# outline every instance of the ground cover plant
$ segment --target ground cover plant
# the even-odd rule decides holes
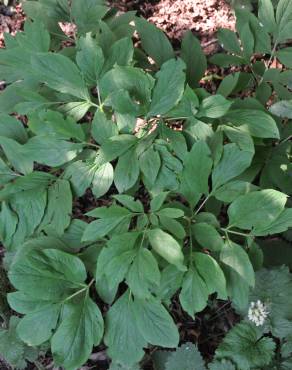
[[[203,370],[291,369],[292,348],[291,247],[292,210],[289,198],[292,187],[291,145],[292,93],[292,49],[289,45],[292,35],[292,4],[290,0],[259,1],[257,14],[242,6],[236,9],[236,31],[221,29],[217,36],[223,50],[207,60],[196,37],[190,32],[185,33],[180,50],[174,50],[168,39],[158,28],[131,12],[120,15],[100,0],[27,0],[23,6],[28,17],[23,32],[5,36],[5,49],[0,50],[0,79],[6,81],[6,87],[0,96],[0,237],[5,250],[2,275],[1,312],[3,327],[0,333],[0,353],[13,368],[26,368],[30,362],[42,369],[38,356],[52,355],[55,365],[68,370],[80,369],[87,361],[95,347],[106,348],[110,369]],[[237,318],[231,330],[221,334],[220,343],[212,359],[200,356],[200,343],[183,341],[174,308],[178,306],[194,323],[202,311],[215,304],[220,308],[229,303]],[[215,95],[201,86],[200,80],[220,80]],[[224,78],[216,74],[204,76],[208,63],[225,69]],[[72,22],[77,27],[70,36],[63,33],[60,23]]]

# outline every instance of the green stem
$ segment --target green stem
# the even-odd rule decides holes
[[[95,279],[92,279],[88,285],[87,285],[83,288],[73,294],[65,299],[63,302],[63,303],[67,302],[80,294],[86,291],[88,292],[91,285],[94,283]]]
[[[188,220],[189,226],[189,232],[190,248],[190,256],[189,254],[190,261],[189,266],[191,267],[193,263],[193,247],[192,234],[192,230],[191,230],[193,214],[193,210],[191,208],[191,216]]]
[[[83,142],[80,143],[83,144],[87,146],[92,146],[90,147],[98,148],[99,150],[100,146],[99,145],[88,142],[81,141]]]
[[[176,121],[181,120],[185,120],[189,117],[175,117],[173,118],[164,118],[164,120],[168,122],[169,121]]]
[[[102,110],[101,107],[90,100],[89,99],[88,104],[91,104],[89,105],[93,106],[101,110]]]
[[[208,200],[209,200],[212,195],[212,193],[210,193],[201,204],[197,210],[196,209],[195,215],[197,215],[204,206]]]
[[[222,231],[227,235],[228,235],[228,233],[236,235],[245,237],[249,237],[253,235],[250,234],[242,233],[230,230],[231,229],[225,228],[221,228]]]
[[[292,135],[289,135],[288,137],[282,140],[279,144],[279,145],[291,140],[292,139]]]
[[[225,78],[221,76],[220,76],[217,74],[211,74],[213,75],[208,75],[202,78],[201,81],[209,81],[213,79],[222,80]]]
[[[266,66],[265,71],[259,82],[259,86],[263,81],[265,73],[269,68],[274,57],[274,55],[276,51],[277,45],[278,47],[278,42],[276,41],[273,48],[271,52],[271,54]]]

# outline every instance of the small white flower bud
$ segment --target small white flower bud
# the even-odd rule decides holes
[[[269,313],[266,306],[259,300],[256,302],[251,302],[248,312],[248,319],[253,322],[256,326],[262,326],[264,323]]]

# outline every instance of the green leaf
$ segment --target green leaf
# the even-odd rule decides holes
[[[166,192],[161,192],[161,193],[154,196],[150,203],[150,208],[152,212],[157,212],[162,206],[165,201],[167,196],[170,193]]]
[[[87,360],[92,352],[93,346],[96,346],[100,342],[103,335],[103,319],[100,311],[97,305],[89,298],[87,294],[84,294],[76,300],[67,302],[64,306],[62,316],[62,321],[56,332],[53,336],[51,342],[53,357],[56,364],[60,365],[69,370],[74,370],[81,367]]]
[[[221,265],[224,272],[226,279],[228,296],[230,297],[233,306],[240,312],[244,311],[248,305],[248,295],[250,290],[250,286],[248,282],[237,273],[235,269],[224,264]]]
[[[180,301],[183,308],[190,316],[194,318],[195,314],[201,311],[206,307],[209,294],[208,288],[204,280],[194,268],[191,268],[184,277],[182,284],[182,288],[181,292],[179,296]]]
[[[161,228],[167,231],[172,234],[175,238],[180,239],[184,239],[186,235],[185,229],[184,228],[181,224],[181,223],[167,216],[164,216],[160,215],[159,218],[159,220]]]
[[[236,126],[238,126],[251,134],[250,135],[261,138],[270,138],[279,139],[279,131],[276,123],[272,117],[268,114],[263,111],[251,109],[237,109],[229,111],[224,118]]]
[[[14,140],[21,144],[23,144],[27,141],[28,137],[25,129],[23,125],[20,121],[13,117],[5,114],[0,114],[0,136],[4,136],[7,138],[13,139]]]
[[[92,188],[92,192],[96,198],[100,198],[102,196],[107,193],[113,182],[114,174],[113,166],[109,163],[105,163],[100,165],[89,160],[88,162],[77,161],[72,163],[66,168],[65,173],[65,178],[71,181],[71,183],[75,192],[78,196],[82,196],[85,192],[91,185]]]
[[[256,274],[256,281],[255,288],[249,293],[249,302],[260,300],[266,305],[268,306],[269,314],[265,324],[265,331],[270,331],[278,337],[279,324],[281,320],[286,320],[286,330],[288,325],[287,320],[291,321],[291,310],[292,302],[291,295],[288,293],[292,286],[291,274],[288,267],[282,265],[277,267],[271,267],[259,270]]]
[[[199,117],[218,118],[222,117],[222,116],[226,115],[232,103],[225,99],[223,96],[219,95],[216,95],[205,98],[201,104],[199,112],[197,116]]]
[[[92,192],[96,198],[99,198],[108,192],[113,182],[114,178],[114,171],[112,165],[109,163],[105,163],[104,165],[98,166],[95,167],[95,171],[92,180]]]
[[[132,62],[134,50],[132,41],[129,37],[125,37],[121,39],[116,41],[111,47],[109,51],[107,59],[104,67],[103,72],[105,72],[111,69],[116,63],[116,65],[125,66],[130,65],[131,61]]]
[[[158,298],[162,299],[163,301],[167,301],[171,299],[172,297],[181,286],[182,280],[184,273],[176,268],[176,266],[172,265],[168,265],[167,267],[162,270],[161,275],[160,285],[156,291],[155,292]]]
[[[125,208],[117,206],[111,206],[110,208],[102,207],[96,209],[88,213],[87,215],[100,218],[100,219],[92,222],[87,226],[82,237],[82,241],[95,241],[102,238],[110,232],[117,226],[122,223],[126,219],[130,220],[131,212]]]
[[[236,325],[226,336],[216,352],[216,357],[220,359],[223,358],[228,358],[235,362],[240,369],[244,370],[248,370],[252,368],[263,368],[270,363],[274,355],[275,345],[273,339],[265,337],[261,338],[261,334],[259,334],[254,326],[246,322],[241,323]]]
[[[243,49],[243,53],[246,61],[250,62],[249,61],[254,51],[255,45],[255,38],[252,31],[251,26],[249,22],[246,22],[242,27],[239,33]],[[237,18],[238,20],[238,16],[237,14]],[[239,28],[237,25],[237,29]]]
[[[49,110],[44,110],[31,115],[29,118],[28,125],[30,129],[34,134],[39,135],[47,135],[56,137],[59,139],[76,139],[79,141],[85,141],[85,135],[81,125],[76,123],[71,117],[64,118],[62,114]]]
[[[208,369],[211,370],[236,370],[235,366],[229,361],[224,359],[220,361],[214,361],[211,363],[209,365]]]
[[[117,165],[115,169],[114,177],[114,181],[115,185],[120,193],[122,193],[134,186],[139,176],[140,171],[139,170],[139,164],[136,152],[136,148],[134,147],[127,151],[126,153],[119,157]]]
[[[90,102],[86,101],[80,101],[74,102],[73,100],[73,102],[62,104],[64,105],[59,106],[59,111],[66,115],[70,116],[76,121],[77,121],[81,120],[90,108],[92,104]]]
[[[182,252],[181,247],[177,241],[171,236],[160,229],[153,229],[147,231],[147,235],[150,243],[153,249],[160,255],[170,263],[176,265],[180,269],[184,269],[183,263],[184,257]]]
[[[138,251],[134,248],[138,237],[139,237],[139,233],[135,232],[113,236],[108,243],[106,248],[103,248],[98,258],[96,270],[97,282],[97,287],[100,280],[105,276],[107,279],[108,284],[110,289],[116,289],[120,283],[124,280],[128,272],[130,266],[133,261],[137,255]]]
[[[237,198],[230,206],[228,210],[229,222],[229,227],[235,226],[244,229],[261,229],[266,227],[273,223],[284,209],[287,199],[286,195],[278,191],[270,189],[248,193]]]
[[[284,209],[276,219],[270,224],[266,227],[262,228],[263,229],[259,228],[254,231],[254,234],[258,236],[271,235],[281,233],[286,231],[290,228],[292,228],[292,208],[287,208],[289,209]]]
[[[20,47],[33,51],[40,52],[45,52],[49,50],[50,44],[50,36],[46,28],[43,23],[38,20],[33,21],[35,22],[26,21],[24,25],[24,32],[16,35],[17,41]]]
[[[229,29],[223,28],[218,31],[217,35],[219,42],[224,49],[232,53],[239,55],[241,55],[241,49],[236,33]]]
[[[14,168],[17,172],[18,171],[23,174],[29,174],[33,169],[33,162],[28,156],[25,149],[25,146],[20,144],[16,141],[7,137],[1,136],[0,137],[0,145],[7,159]]]
[[[17,332],[22,341],[26,343],[30,346],[34,346],[39,345],[45,342],[51,338],[53,332],[56,328],[60,312],[61,306],[60,304],[55,304],[48,302],[43,302],[36,299],[35,306],[30,313],[28,310],[23,311],[21,312],[26,314],[20,321],[17,327]],[[10,294],[9,304],[13,308],[13,295],[20,292]],[[19,306],[17,310],[19,313]]]
[[[277,41],[283,43],[287,41],[291,38],[291,34],[292,18],[287,22],[287,24],[282,25],[279,31],[279,33],[277,37]]]
[[[260,0],[259,3],[259,11],[258,16],[260,21],[265,27],[268,32],[272,33],[275,31],[276,27],[276,23],[275,19],[274,8],[271,0]]]
[[[156,213],[159,216],[163,216],[176,219],[176,218],[180,218],[184,216],[184,211],[180,210],[182,209],[174,208],[163,208]]]
[[[246,64],[246,62],[244,58],[232,55],[231,55],[220,53],[221,54],[216,54],[214,55],[209,59],[212,64],[218,65],[222,67],[228,67],[231,65],[238,65],[238,66]]]
[[[165,370],[176,370],[182,368],[185,370],[206,370],[203,359],[196,345],[190,343],[186,343],[181,346],[174,352],[171,352],[167,358],[165,366]]]
[[[174,58],[174,52],[170,42],[163,32],[158,28],[144,19],[142,18],[136,18],[135,22],[139,35],[141,39],[142,47],[151,58],[156,62],[159,67],[168,60]]]
[[[99,110],[97,110],[94,116],[92,123],[91,133],[94,139],[97,143],[102,144],[106,142],[110,138],[118,135],[118,130],[117,126],[112,120],[108,120],[105,114]]]
[[[209,249],[212,251],[220,251],[222,248],[224,243],[222,238],[215,228],[211,225],[207,223],[201,222],[199,222],[194,225],[192,229],[194,233],[194,235],[199,244],[205,249]]]
[[[18,176],[13,183],[7,184],[0,192],[0,199],[2,200],[8,198],[17,193],[30,190],[38,190],[45,189],[55,178],[54,176],[48,173],[44,172],[35,171],[25,176]]]
[[[97,166],[90,163],[79,160],[72,163],[67,166],[64,172],[64,178],[70,181],[72,188],[77,196],[81,196],[85,194],[86,190],[90,187],[94,174],[95,169]]]
[[[133,301],[128,292],[125,292],[114,304],[109,310],[106,316],[106,330],[104,340],[105,343],[108,347],[108,355],[114,360],[130,366],[135,364],[141,360],[144,354],[143,347],[147,347],[147,342],[140,331],[134,314]],[[127,345],[123,344],[127,343]]]
[[[147,180],[150,184],[154,184],[158,175],[159,171],[161,167],[161,161],[159,153],[152,148],[154,147],[149,147],[139,158],[139,164],[141,171]]]
[[[150,106],[150,110],[148,116],[162,115],[166,113],[172,109],[179,101],[182,98],[184,90],[185,76],[184,72],[185,66],[184,62],[180,59],[176,60],[172,59],[163,64],[160,71],[157,74],[157,82],[154,88],[153,93],[152,101]]]
[[[18,223],[17,228],[13,237],[12,247],[16,248],[24,242],[24,240],[32,235],[42,219],[43,218],[46,206],[46,191],[41,188],[39,189],[31,190],[15,195],[10,201],[11,207],[16,214],[18,218]]]
[[[91,0],[84,0],[81,4],[81,2],[77,0],[73,0],[71,8],[71,15],[72,19],[78,28],[78,32],[83,34],[92,31],[97,31],[99,28],[99,21],[104,17],[108,10],[107,6],[103,6],[103,2],[99,1]]]
[[[244,195],[252,191],[258,190],[258,187],[248,182],[239,180],[235,180],[228,183],[220,187],[213,193],[216,198],[217,199],[224,202],[229,203],[230,203],[238,198],[239,196]]]
[[[18,222],[18,218],[16,213],[15,213],[11,210],[6,202],[2,202],[2,204],[0,216],[0,239],[2,243],[6,248],[8,251],[12,243],[12,238],[15,233]]]
[[[149,298],[150,294],[154,286],[159,286],[160,282],[160,272],[158,267],[158,263],[153,255],[149,250],[140,248],[129,270],[127,277],[127,283],[129,287],[133,293],[135,297],[142,298]]]
[[[198,83],[204,75],[207,68],[207,61],[200,44],[199,40],[193,35],[191,31],[187,31],[183,37],[181,48],[181,57],[185,62],[187,67],[186,72],[186,76],[188,84],[192,87],[197,87]]]
[[[140,366],[135,364],[136,365],[130,366],[129,366],[115,362],[112,362],[110,366],[109,370],[141,370]]]
[[[75,97],[85,100],[89,100],[89,94],[80,72],[75,64],[68,58],[62,55],[54,53],[40,53],[34,55],[32,58],[32,65],[34,73],[39,80],[51,88],[65,94],[69,94]]]
[[[100,150],[100,154],[104,160],[104,162],[109,162],[115,159],[123,154],[129,149],[137,143],[137,139],[134,135],[122,134],[124,135],[120,135],[112,137],[105,141],[102,146]]]
[[[279,117],[292,119],[292,101],[284,100],[282,100],[272,105],[270,109],[271,113]]]
[[[183,96],[179,103],[169,113],[168,111],[168,116],[172,118],[177,118],[179,119],[183,117],[192,117],[197,113],[199,104],[199,100],[197,96],[193,90],[187,85],[184,92]],[[163,129],[165,135],[170,137],[178,147],[178,149],[183,150],[184,148],[179,147],[179,144],[175,142],[178,138],[180,133],[176,131],[171,130],[170,128],[164,126]],[[180,151],[177,152],[180,153]]]
[[[82,244],[83,244],[81,240],[82,236],[87,224],[83,221],[78,219],[72,219],[68,228],[67,228],[62,236],[62,239],[65,243],[67,245],[74,249],[79,249]]]
[[[212,175],[212,179],[213,191],[217,189],[222,185],[226,183],[239,175],[250,166],[253,155],[251,152],[247,151],[240,150],[236,144],[228,144],[224,146],[222,158],[214,169]]]
[[[100,81],[99,86],[102,96],[105,98],[109,96],[109,94],[120,90],[124,90],[128,91],[131,97],[134,97],[135,101],[139,101],[142,105],[149,104],[151,97],[151,92],[155,81],[153,77],[152,77],[141,69],[128,66],[121,66],[115,65],[115,67],[109,71],[104,75]]]
[[[217,293],[220,299],[226,299],[227,297],[226,286],[226,282],[224,274],[222,270],[216,260],[209,255],[204,253],[194,253],[193,258],[194,256],[194,262],[197,270],[199,274],[204,280],[206,284],[209,294]]]
[[[176,326],[172,318],[163,305],[156,299],[152,297],[148,300],[143,300],[135,298],[133,305],[133,311],[138,328],[141,334],[145,340],[153,345],[158,345],[164,347],[173,348],[177,347],[179,340],[179,334]]]
[[[53,167],[57,167],[62,165],[70,161],[75,158],[82,148],[82,144],[78,144],[48,136],[35,136],[28,141],[25,145],[24,148],[27,158],[38,163],[46,165]]]
[[[207,223],[211,225],[217,229],[218,228],[220,228],[220,224],[216,217],[213,213],[205,212],[201,212],[194,216],[194,220],[198,223]]]
[[[144,208],[142,203],[138,200],[135,201],[133,197],[126,195],[114,195],[113,198],[115,199],[123,205],[133,212],[138,213],[144,213]]]
[[[91,86],[95,86],[99,77],[104,64],[104,60],[103,51],[97,43],[95,39],[88,33],[84,37],[80,37],[78,41],[78,46],[80,50],[76,53],[76,61],[85,79]]]
[[[26,359],[32,361],[36,359],[38,355],[38,351],[33,348],[26,346],[20,339],[17,333],[16,328],[19,322],[19,318],[15,316],[11,316],[8,330],[0,330],[0,353],[9,364],[13,367],[19,369],[23,369],[27,367]],[[1,365],[5,367],[5,364]]]
[[[58,179],[48,190],[48,202],[46,212],[40,228],[46,231],[49,230],[53,230],[57,234],[61,236],[69,225],[71,220],[72,206],[72,196],[69,182],[66,180]]]
[[[84,282],[86,278],[86,273],[85,268],[80,259],[64,252],[52,249],[48,249],[40,251],[32,251],[25,256],[25,258],[18,260],[17,263],[13,264],[9,272],[9,278],[14,287],[19,290],[24,292],[32,297],[37,299],[60,300],[74,289],[84,287]]]
[[[287,47],[287,48],[280,49],[276,54],[277,57],[283,65],[284,64],[286,67],[291,68],[292,68],[292,49],[291,47]]]
[[[253,155],[255,151],[254,142],[254,141],[250,134],[240,127],[233,127],[225,125],[220,126],[230,141],[236,144],[241,150],[249,152],[251,152]]]
[[[283,28],[292,18],[292,5],[290,1],[288,0],[279,0],[279,2],[276,11],[276,21],[279,29]]]
[[[250,286],[254,286],[255,282],[255,276],[252,264],[251,263],[247,254],[241,246],[232,242],[228,241],[224,245],[220,254],[220,258],[221,262],[230,267],[234,271]]]
[[[233,93],[238,84],[240,76],[240,72],[235,72],[237,73],[227,75],[222,81],[219,86],[217,92],[217,94],[219,94],[225,97],[227,97]]]
[[[262,250],[258,244],[254,242],[252,242],[248,250],[248,254],[254,269],[256,271],[260,270],[263,266],[264,260],[264,255]]]
[[[190,152],[186,156],[184,160],[184,169],[182,175],[181,184],[181,188],[180,190],[185,197],[186,197],[190,204],[194,205],[202,193],[203,194],[209,194],[209,188],[208,181],[211,171],[212,167],[212,163],[211,152],[208,146],[204,141],[200,140],[194,144]]]
[[[11,170],[4,161],[0,158],[0,185],[4,185],[10,181],[18,177],[19,175]]]

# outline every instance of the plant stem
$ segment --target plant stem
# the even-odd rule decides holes
[[[73,294],[65,299],[63,303],[67,302],[80,294],[86,291],[89,291],[90,286],[94,283],[95,279],[92,279],[88,285],[87,285],[83,288]]]
[[[88,142],[84,142],[82,141],[81,143],[87,146],[90,146],[96,148],[100,148],[100,146],[99,145]]]
[[[191,229],[193,216],[194,216],[192,208],[190,208],[191,214],[191,216],[187,219],[188,223],[189,239],[189,249],[190,247],[189,256],[190,260],[189,262],[189,266],[191,267],[193,263],[193,244],[192,235],[192,231]]]
[[[279,145],[291,140],[292,139],[292,135],[289,136],[281,141],[279,144]]]
[[[201,204],[197,210],[196,209],[195,215],[197,215],[204,206],[209,199],[211,197],[212,193],[210,193]]]
[[[223,80],[224,77],[220,76],[217,74],[211,74],[213,75],[208,75],[202,78],[201,81],[209,81],[213,79],[222,80]]]
[[[273,48],[271,52],[271,54],[266,66],[265,71],[259,82],[259,86],[263,81],[265,72],[268,70],[274,57],[274,55],[276,51],[276,49],[278,45],[277,41],[276,41]]]
[[[245,237],[249,237],[253,235],[250,234],[242,233],[230,230],[227,228],[221,228],[222,232],[223,230],[225,234],[227,233],[228,235],[228,233],[236,235]]]

